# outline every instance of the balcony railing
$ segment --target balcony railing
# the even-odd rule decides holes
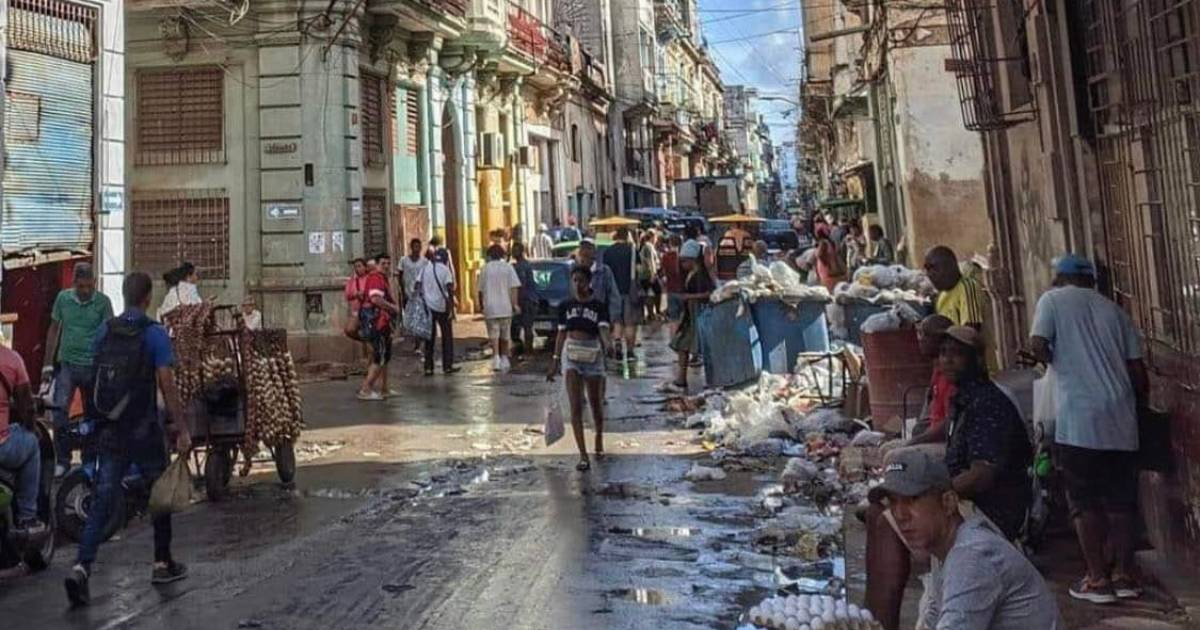
[[[455,17],[462,18],[466,17],[468,8],[469,0],[414,0],[416,4],[421,5],[436,13],[448,15]]]
[[[507,28],[511,46],[520,54],[536,64],[546,64],[565,72],[570,72],[570,59],[566,48],[557,32],[536,16],[510,0],[508,7]]]

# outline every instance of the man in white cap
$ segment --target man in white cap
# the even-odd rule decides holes
[[[1137,501],[1138,410],[1145,407],[1148,394],[1148,381],[1140,337],[1129,316],[1118,305],[1095,291],[1096,270],[1089,259],[1069,254],[1055,260],[1054,287],[1038,299],[1027,355],[1052,367],[1055,377],[1055,458],[1063,473],[1067,498],[1087,568],[1087,575],[1070,587],[1071,597],[1102,604],[1140,596],[1142,590],[1133,576],[1133,532]],[[1111,551],[1113,564],[1111,574],[1106,551]]]
[[[547,259],[552,258],[554,241],[550,234],[546,224],[542,222],[539,226],[538,233],[533,237],[530,249],[530,257],[533,259]]]
[[[922,622],[932,630],[1060,630],[1065,628],[1053,596],[1035,567],[991,522],[978,516],[964,518],[949,468],[936,451],[924,446],[898,448],[886,458],[884,481],[870,491],[870,500],[886,504],[904,538],[915,551],[929,554],[941,568],[932,572],[930,615]]]

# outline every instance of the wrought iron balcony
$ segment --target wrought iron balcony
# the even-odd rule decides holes
[[[510,47],[520,55],[537,64],[545,64],[564,72],[570,72],[571,64],[567,49],[558,33],[538,17],[511,0],[508,4],[507,25]]]

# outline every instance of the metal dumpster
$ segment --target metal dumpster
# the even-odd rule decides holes
[[[789,374],[794,369],[797,358],[802,352],[817,353],[828,352],[830,346],[828,327],[825,311],[826,301],[804,301],[794,305],[775,298],[763,298],[753,304],[751,310],[754,322],[759,334],[763,358],[763,369],[774,374]]]
[[[762,370],[762,349],[749,304],[739,298],[708,306],[700,311],[697,318],[697,331],[706,377],[708,387],[724,387],[741,384],[757,379]]]

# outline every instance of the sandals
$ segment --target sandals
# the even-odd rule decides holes
[[[591,464],[588,459],[582,459],[576,466],[576,470],[580,472],[585,472],[590,470]]]

